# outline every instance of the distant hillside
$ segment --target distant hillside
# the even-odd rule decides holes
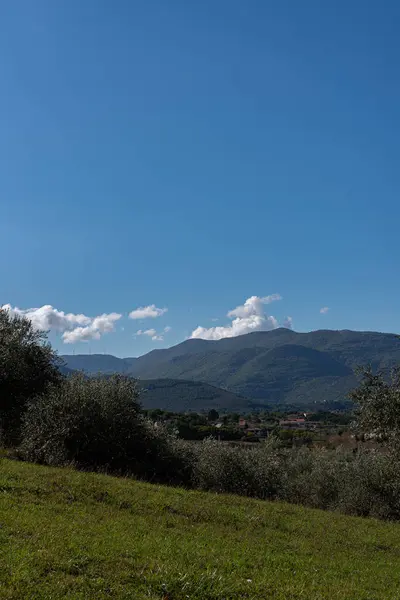
[[[158,408],[175,412],[198,411],[215,409],[222,410],[237,411],[249,410],[254,407],[254,403],[244,397],[229,391],[202,382],[177,379],[157,379],[145,380],[139,379],[139,386],[141,390],[141,403],[145,409]],[[85,369],[81,368],[80,361],[68,361],[69,367],[61,366],[61,371],[67,376],[80,369],[90,375],[95,375],[99,373],[110,375],[114,373],[129,374],[127,366],[124,362],[115,363],[120,360],[112,356],[102,355],[91,355]],[[71,362],[75,368],[71,369]]]
[[[400,362],[400,341],[397,335],[387,333],[324,330],[307,333],[299,333],[283,328],[267,332],[257,332],[237,337],[214,341],[191,339],[168,349],[155,350],[141,357],[120,359],[105,355],[80,355],[63,357],[68,368],[81,369],[89,373],[103,372],[107,373],[116,372],[125,373],[145,379],[178,379],[202,382],[226,389],[261,403],[278,404],[298,404],[304,406],[322,402],[330,404],[344,401],[348,392],[357,382],[353,372],[355,366],[370,364],[376,369],[387,369]]]
[[[244,398],[233,393],[201,382],[172,379],[156,379],[152,380],[140,380],[139,385],[142,390],[141,403],[145,409],[158,408],[175,412],[208,410],[215,409],[219,410],[240,411],[252,408],[251,402]]]
[[[129,366],[124,363],[125,359],[118,358],[111,355],[99,354],[88,354],[86,355],[65,355],[61,357],[64,362],[66,367],[73,370],[79,370],[84,371],[88,374],[95,374],[100,373],[107,374],[128,372]]]

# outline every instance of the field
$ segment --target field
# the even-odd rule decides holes
[[[290,505],[157,486],[114,477],[39,466],[0,459],[0,599],[104,599],[167,600],[298,599],[355,600],[400,599],[400,525],[344,516]]]

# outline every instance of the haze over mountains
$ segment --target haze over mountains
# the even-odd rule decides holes
[[[137,358],[118,358],[108,355],[66,355],[62,356],[68,369],[82,370],[89,374],[102,373],[123,373],[146,380],[162,379],[168,379],[171,394],[171,379],[205,383],[232,392],[233,396],[224,398],[224,407],[228,409],[230,401],[235,411],[242,402],[244,407],[254,404],[311,406],[316,403],[339,404],[346,401],[346,395],[357,381],[353,371],[357,366],[371,364],[373,368],[386,370],[400,363],[400,340],[397,335],[373,332],[341,331],[322,330],[306,333],[298,333],[286,328],[280,328],[272,331],[251,333],[241,336],[213,341],[190,339],[168,349],[155,350]],[[182,410],[176,391],[179,387],[174,390],[174,410]],[[182,406],[188,410],[188,400],[182,388]],[[198,403],[195,399],[193,409],[199,410]],[[158,384],[158,398],[163,397]]]

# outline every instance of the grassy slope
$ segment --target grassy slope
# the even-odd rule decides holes
[[[400,525],[348,517],[292,506],[149,485],[128,480],[13,462],[2,459],[0,463],[0,599],[76,598],[82,599],[194,599],[198,600],[259,599],[334,599],[351,600],[400,598]]]

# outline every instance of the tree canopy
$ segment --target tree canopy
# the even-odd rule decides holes
[[[374,374],[371,368],[362,369],[362,380],[360,386],[350,393],[350,397],[356,405],[357,425],[359,429],[365,433],[371,433],[388,442],[393,446],[400,446],[400,367],[396,367],[391,373],[391,377],[387,379],[382,372]]]
[[[22,316],[12,314],[6,309],[0,307],[0,430],[2,443],[6,445],[18,439],[21,417],[25,410],[28,401],[39,397],[46,392],[50,384],[55,385],[61,381],[62,376],[58,368],[59,360],[55,352],[47,340],[46,332],[35,330],[30,320]]]

